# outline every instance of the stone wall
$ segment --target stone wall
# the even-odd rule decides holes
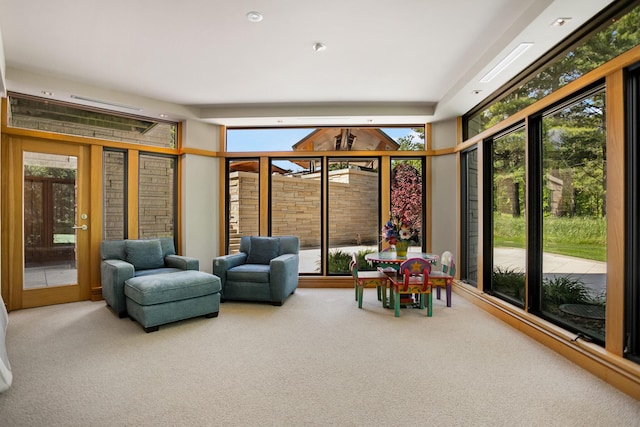
[[[345,169],[329,173],[329,233],[331,246],[358,244],[358,239],[364,244],[376,244],[379,238],[378,221],[378,174],[354,169]],[[299,177],[272,175],[272,215],[271,222],[273,235],[295,235],[300,237],[301,248],[320,247],[321,239],[321,187],[320,174],[312,174]],[[247,172],[234,172],[229,176],[230,204],[230,239],[232,249],[241,235],[258,235],[259,193],[258,174]]]
[[[238,241],[241,236],[246,235],[259,235],[259,175],[255,173],[245,172],[232,172],[229,178],[229,237],[231,242]]]
[[[149,155],[140,155],[139,162],[139,238],[174,237],[174,200],[175,196],[174,171],[175,159],[171,158]]]
[[[175,183],[174,177],[175,159],[166,157],[147,155],[140,155],[139,164],[139,238],[174,237],[174,215]],[[105,151],[103,155],[104,193],[104,239],[109,240],[122,239],[129,236],[124,236],[125,206],[125,153]]]
[[[104,151],[103,156],[103,195],[104,205],[103,232],[105,240],[115,240],[124,239],[124,210],[125,202],[124,198],[125,184],[125,155],[121,152],[114,152]]]
[[[379,241],[378,210],[379,203],[378,174],[374,173],[351,169],[329,172],[329,235],[331,247],[343,245],[357,245],[359,241],[363,244],[375,244]]]
[[[321,186],[319,174],[311,174],[302,178],[288,176],[272,175],[272,215],[271,219],[272,235],[276,236],[289,235],[299,236],[301,247],[320,247],[321,241],[320,231],[321,225],[321,218],[320,213],[321,203],[320,190]]]

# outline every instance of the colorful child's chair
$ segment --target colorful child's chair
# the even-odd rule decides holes
[[[416,294],[419,298],[420,309],[425,309],[425,296],[427,300],[427,316],[432,317],[432,285],[429,279],[429,275],[431,270],[431,265],[428,261],[421,258],[412,258],[403,262],[400,266],[398,274],[402,276],[402,280],[396,280],[393,284],[394,299],[395,317],[400,317],[401,295],[411,295]]]
[[[379,271],[359,271],[357,254],[353,252],[350,264],[350,270],[354,280],[355,298],[358,302],[358,308],[362,308],[363,292],[365,287],[376,287],[379,296],[381,296],[383,305],[386,306],[386,289],[388,286],[389,280],[387,275]]]
[[[445,251],[442,255],[440,260],[441,266],[441,271],[433,271],[431,274],[431,280],[433,285],[436,289],[436,297],[439,301],[441,298],[441,288],[445,288],[446,296],[446,303],[447,307],[451,307],[452,289],[452,284],[455,273],[455,263],[453,254],[449,251]]]

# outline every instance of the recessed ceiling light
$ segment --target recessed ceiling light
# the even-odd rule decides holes
[[[326,50],[326,46],[324,43],[318,42],[313,45],[313,47],[314,51],[319,52]]]
[[[472,93],[472,94],[477,95],[481,93],[483,91],[481,90],[475,89],[477,90],[473,90]]]
[[[49,96],[51,97],[55,94],[53,92],[45,90],[42,90],[41,93],[47,96]]]
[[[562,18],[557,18],[551,25],[555,27],[560,27],[566,24],[566,23],[572,19],[573,18],[564,17],[560,17]]]
[[[258,22],[262,21],[263,17],[261,13],[256,11],[251,11],[246,14],[247,19],[251,22]]]

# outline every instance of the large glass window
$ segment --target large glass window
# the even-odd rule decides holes
[[[606,208],[605,200],[606,174],[605,89],[597,88],[579,98],[544,115],[542,121],[542,146],[541,179],[543,184],[541,197],[542,221],[542,283],[540,309],[544,316],[564,326],[600,342],[604,342],[605,335],[606,281]]]
[[[300,240],[300,254],[299,273],[304,274],[321,272],[322,213],[322,193],[321,158],[291,158],[274,160],[271,164],[271,236],[296,235]]]
[[[235,159],[227,161],[227,223],[228,227],[227,234],[227,253],[238,253],[240,245],[241,236],[259,235],[260,191],[260,166],[259,159],[251,158],[249,159]]]
[[[490,288],[492,293],[521,307],[525,305],[526,238],[525,171],[525,153],[526,135],[522,127],[494,138],[491,144],[492,172],[491,176],[493,197],[492,205],[493,233],[492,237],[493,245],[493,264]]]
[[[462,172],[461,183],[462,215],[461,230],[462,240],[461,271],[460,276],[462,280],[471,285],[477,286],[478,282],[479,236],[479,214],[478,159],[478,149],[475,147],[471,149],[463,152],[461,158],[461,168]]]
[[[424,149],[424,127],[409,128],[403,127],[381,128],[314,128],[240,129],[228,129],[227,134],[227,143],[226,152],[249,152],[318,151],[412,151]]]
[[[329,158],[328,163],[328,239],[329,245],[328,274],[349,274],[349,264],[352,254],[365,251],[372,252],[377,251],[380,232],[379,215],[379,158]]]
[[[103,151],[103,240],[117,240],[126,238],[126,153],[119,151]]]
[[[43,98],[11,93],[9,96],[8,125],[12,127],[37,130],[49,132],[115,141],[121,141],[136,144],[170,148],[177,148],[176,139],[177,124],[172,122],[166,122],[138,116],[119,114],[115,114],[111,111],[96,109]],[[133,112],[142,110],[130,107]]]
[[[139,238],[174,237],[175,223],[175,210],[177,193],[176,184],[176,170],[175,165],[176,161],[174,157],[146,154],[140,154],[139,159],[139,211],[138,215],[139,227]]]
[[[349,274],[349,262],[354,251],[360,255],[361,269],[373,268],[364,261],[364,255],[379,249],[381,228],[380,219],[380,158],[349,152],[376,151],[421,151],[425,149],[425,127],[353,128],[227,129],[226,151],[239,153],[238,157],[228,159],[227,201],[228,253],[236,252],[239,236],[259,233],[259,216],[265,204],[260,202],[261,195],[269,198],[269,234],[273,236],[295,234],[300,237],[300,274],[342,275]],[[269,159],[270,175],[268,189],[260,188],[260,163]],[[416,164],[421,186],[423,184],[421,160],[398,157],[396,163]],[[421,211],[416,220],[421,224],[423,215]],[[423,209],[421,188],[419,210]],[[419,240],[416,246],[421,247],[423,241]],[[325,155],[312,154],[331,151]],[[241,153],[249,153],[245,159]]]
[[[625,228],[627,237],[625,241],[625,279],[624,332],[625,340],[624,355],[640,364],[640,217],[638,213],[640,209],[640,121],[636,118],[640,117],[640,62],[627,69],[626,94],[627,98],[625,119],[626,135],[626,179],[627,183],[625,195],[626,203],[626,221]]]
[[[408,244],[408,251],[413,252],[422,252],[423,246],[423,235],[424,229],[423,225],[424,211],[424,182],[423,178],[424,168],[424,164],[423,159],[396,158],[391,160],[391,217],[395,220],[399,219],[404,223],[408,224],[411,231],[411,237]]]

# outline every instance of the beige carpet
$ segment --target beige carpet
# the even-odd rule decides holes
[[[102,302],[84,302],[11,312],[8,333],[8,351],[14,374],[14,386],[0,396],[0,426],[427,426],[640,426],[640,403],[455,295],[452,309],[436,300],[432,319],[418,309],[405,309],[399,319],[377,303],[374,290],[366,290],[363,310],[358,309],[351,289],[300,289],[282,306],[229,302],[222,304],[218,319],[198,318],[165,326],[147,335],[137,323],[114,316]]]

